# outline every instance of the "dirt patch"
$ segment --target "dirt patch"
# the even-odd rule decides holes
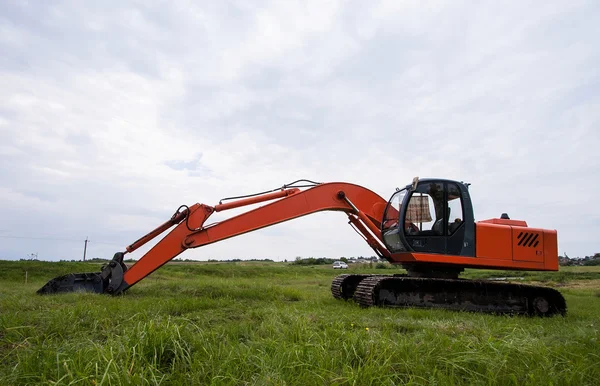
[[[580,280],[572,281],[564,283],[558,283],[554,285],[555,287],[562,288],[585,289],[593,289],[600,290],[600,279],[595,279],[591,280]]]

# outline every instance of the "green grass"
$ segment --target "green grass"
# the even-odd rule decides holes
[[[98,271],[98,264],[72,263],[0,262],[0,384],[120,385],[124,384],[281,385],[383,385],[406,384],[524,385],[529,384],[575,385],[598,384],[600,377],[600,267],[568,267],[557,273],[466,271],[465,277],[478,278],[505,276],[556,286],[565,296],[569,308],[567,316],[544,319],[416,309],[362,309],[353,303],[332,299],[329,288],[331,279],[340,272],[327,267],[302,267],[279,263],[244,263],[168,264],[118,298],[92,294],[35,295],[35,291],[52,277],[70,272]],[[363,266],[359,272],[384,273],[381,269],[369,269]],[[389,269],[385,273],[401,272]]]

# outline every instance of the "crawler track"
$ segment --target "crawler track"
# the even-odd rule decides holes
[[[356,287],[352,298],[363,307],[377,306],[390,307],[412,307],[433,308],[501,314],[520,314],[534,316],[566,315],[566,303],[560,292],[551,288],[517,284],[457,279],[420,278],[412,277],[374,275],[362,279]]]
[[[377,276],[379,275],[361,274],[343,274],[338,276],[332,281],[331,290],[334,298],[347,300],[353,298],[355,290],[361,281],[369,277]]]

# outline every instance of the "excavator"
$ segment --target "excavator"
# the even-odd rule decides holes
[[[191,206],[181,205],[169,220],[117,253],[99,272],[73,273],[54,278],[38,290],[39,294],[85,291],[115,295],[121,294],[183,252],[303,216],[322,211],[344,212],[349,223],[381,259],[400,265],[406,270],[406,274],[342,274],[333,279],[331,290],[334,299],[352,299],[362,306],[433,308],[501,314],[537,316],[566,315],[566,303],[559,291],[548,287],[493,280],[473,280],[458,278],[465,268],[525,271],[558,271],[557,231],[529,227],[525,221],[512,219],[504,212],[499,218],[475,221],[468,183],[444,179],[415,177],[410,184],[396,190],[388,201],[363,186],[343,182],[319,183],[308,180],[299,180],[265,192],[222,199],[214,206],[197,203]],[[222,221],[206,224],[208,218],[214,213],[260,203],[264,204]],[[135,251],[171,228],[174,228],[129,267],[124,263],[124,256]]]

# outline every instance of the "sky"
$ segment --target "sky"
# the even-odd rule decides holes
[[[387,199],[396,189],[410,183],[414,176],[468,180],[477,220],[497,217],[504,212],[535,227],[558,230],[559,252],[582,257],[600,251],[600,44],[600,1],[327,1],[51,1],[3,0],[0,7],[0,259],[28,258],[34,253],[41,260],[81,259],[85,238],[89,239],[87,258],[107,258],[168,219],[179,205],[199,202],[214,206],[223,197],[263,191],[302,178],[325,182],[344,181],[365,186]],[[180,254],[181,259],[228,259],[369,256],[374,253],[350,227],[344,214],[327,212],[308,216]],[[228,218],[225,211],[211,220]],[[143,249],[130,256],[140,258]]]

